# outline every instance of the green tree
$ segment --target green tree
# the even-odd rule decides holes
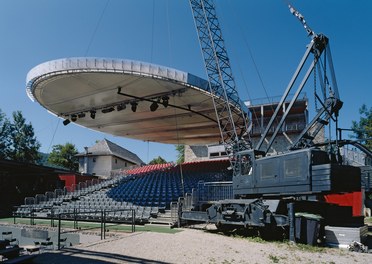
[[[177,156],[177,160],[176,163],[179,164],[184,162],[185,158],[185,146],[183,145],[176,145],[175,148],[176,146],[176,151],[178,152]]]
[[[149,162],[149,165],[158,164],[164,164],[168,162],[160,156],[157,157],[153,159]]]
[[[357,123],[357,121],[352,121],[352,127],[351,127],[354,133],[354,137],[358,139],[371,139],[365,141],[365,146],[369,148],[370,149],[372,149],[372,139],[371,141],[372,135],[372,106],[368,109],[366,105],[364,104],[360,107],[359,112],[361,116],[360,115],[360,119]]]
[[[31,123],[27,124],[25,119],[20,111],[14,111],[13,114],[13,121],[10,125],[10,135],[12,146],[9,154],[9,158],[16,161],[32,163],[38,163],[40,159],[39,153],[40,145],[35,136],[33,128]]]
[[[0,159],[8,159],[9,157],[10,149],[11,145],[10,130],[10,123],[5,114],[0,110]]]
[[[78,158],[75,155],[79,153],[78,152],[74,144],[70,143],[66,143],[65,145],[60,145],[62,144],[55,145],[52,147],[52,151],[49,155],[48,159],[48,163],[59,166],[63,167],[72,171],[77,171],[79,166]]]

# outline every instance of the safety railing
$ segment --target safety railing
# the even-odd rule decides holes
[[[78,226],[78,221],[83,217],[78,217],[81,215],[92,214],[96,215],[97,213],[100,214],[99,220],[100,226],[100,236],[101,240],[107,239],[106,238],[106,234],[107,230],[106,225],[109,219],[108,214],[112,212],[118,212],[129,211],[131,216],[129,221],[125,222],[131,225],[131,232],[133,233],[135,232],[136,222],[135,223],[136,215],[135,210],[131,209],[121,209],[119,210],[113,210],[89,211],[79,212],[75,209],[73,213],[59,213],[58,216],[58,250],[62,249],[61,248],[61,235],[65,233],[71,232],[72,231],[68,231],[62,232],[62,228],[63,215],[67,218],[73,218],[74,224],[74,228],[75,230],[79,229],[80,230]]]
[[[194,199],[194,203],[200,204],[201,203],[208,203],[208,202],[234,198],[233,193],[232,182],[230,181],[226,181],[228,182],[199,182],[198,185],[198,189],[196,193],[198,198],[196,202]]]
[[[63,240],[60,235],[64,234],[83,230],[79,226],[79,222],[100,223],[100,236],[101,240],[106,239],[107,223],[110,223],[115,225],[122,224],[126,224],[131,226],[131,231],[132,233],[136,231],[136,211],[133,209],[104,210],[103,210],[80,211],[75,208],[70,212],[55,213],[52,209],[50,217],[50,227],[58,227],[58,249],[61,249],[61,243]],[[29,225],[35,225],[35,211],[32,205],[28,206],[17,206],[15,212],[13,215],[13,223],[16,224],[17,222],[17,218],[29,218],[30,222]],[[124,220],[117,220],[114,223],[111,215],[119,212],[126,212],[128,217]],[[62,221],[67,222],[73,222],[73,231],[62,231]],[[93,215],[97,217],[88,219],[86,215]],[[55,220],[59,221],[57,225],[55,225]],[[93,229],[97,229],[94,226]]]

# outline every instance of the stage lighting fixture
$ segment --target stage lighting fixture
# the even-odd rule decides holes
[[[131,102],[131,110],[134,112],[136,112],[138,104],[137,102]]]
[[[122,104],[117,105],[117,111],[121,111],[126,109],[126,105],[124,103]]]
[[[69,119],[65,119],[63,122],[63,125],[66,126],[71,122]]]
[[[87,115],[84,113],[80,113],[76,116],[79,118],[83,118]]]
[[[93,120],[94,118],[95,120],[96,112],[95,110],[91,110],[90,112],[90,116]]]
[[[165,108],[168,107],[169,103],[169,97],[167,96],[163,96],[162,98],[163,102],[164,103],[162,103]]]
[[[157,102],[153,102],[150,106],[150,111],[153,112],[157,110],[158,108],[159,107]]]
[[[115,110],[114,107],[108,107],[110,108],[106,108],[101,110],[103,114],[104,113],[109,113]]]
[[[77,120],[77,116],[78,115],[74,114],[72,115],[71,116],[71,121],[75,122]]]

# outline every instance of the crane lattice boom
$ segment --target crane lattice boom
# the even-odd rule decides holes
[[[243,105],[238,94],[230,65],[229,57],[228,57],[214,5],[212,1],[202,0],[190,0],[191,7],[204,61],[211,92],[215,97],[213,97],[213,102],[221,134],[222,141],[232,161],[232,154],[238,151],[250,148],[250,146],[243,138],[244,134],[248,131],[247,113],[243,109]],[[237,111],[234,116],[232,111]]]

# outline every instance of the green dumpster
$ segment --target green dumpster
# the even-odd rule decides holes
[[[322,217],[318,215],[306,213],[296,213],[295,216],[295,236],[296,242],[297,242],[310,245],[316,245],[320,230]]]

